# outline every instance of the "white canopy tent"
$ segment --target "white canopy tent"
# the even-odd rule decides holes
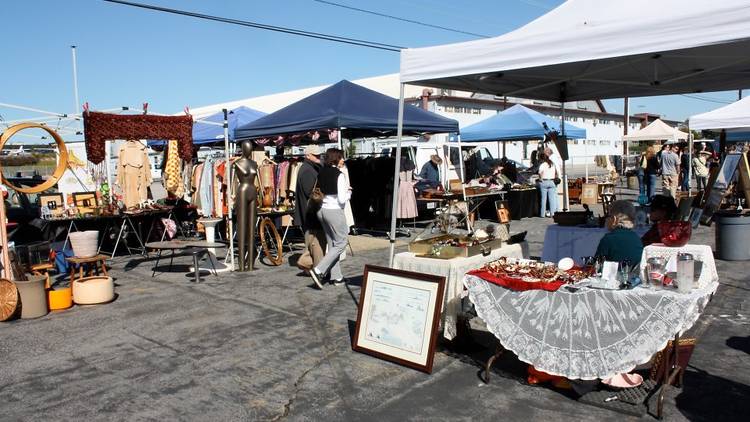
[[[631,134],[625,135],[621,138],[625,141],[666,141],[666,143],[674,143],[688,140],[688,134],[670,126],[660,119],[657,119],[647,126]]]
[[[746,0],[723,0],[719,2],[708,2],[701,0],[626,0],[569,0],[547,14],[512,32],[493,38],[431,47],[401,50],[401,85],[409,83],[499,95],[543,99],[560,102],[563,115],[565,101],[644,96],[737,89],[750,86],[750,16],[750,3]],[[392,220],[391,252],[395,244],[395,220]]]
[[[741,129],[750,130],[750,97],[745,98],[733,103],[708,112],[692,116],[689,119],[690,125],[692,129],[700,130],[709,129]]]

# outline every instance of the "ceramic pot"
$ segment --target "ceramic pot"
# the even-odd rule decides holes
[[[106,276],[94,276],[80,279],[74,281],[72,286],[73,296],[73,301],[77,304],[85,305],[105,303],[113,300],[114,296],[114,287],[113,278]]]
[[[98,250],[98,238],[99,232],[96,230],[88,230],[90,231],[74,232],[70,233],[69,236],[70,242],[75,256],[83,258],[95,256]]]
[[[42,275],[27,275],[28,281],[14,281],[19,293],[21,304],[21,319],[28,319],[37,318],[48,314],[47,296],[45,289],[46,276]]]

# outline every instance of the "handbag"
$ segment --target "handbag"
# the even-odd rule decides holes
[[[554,166],[555,172],[555,176],[553,179],[553,181],[556,186],[560,184],[561,183],[561,179],[558,175],[558,171],[556,166]]]
[[[318,181],[316,180],[315,184],[308,199],[308,208],[318,209],[322,206],[324,195],[318,186]]]

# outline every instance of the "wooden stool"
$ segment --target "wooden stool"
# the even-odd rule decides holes
[[[90,257],[83,258],[79,257],[69,257],[65,260],[71,265],[70,274],[71,295],[72,293],[74,279],[76,281],[75,272],[75,265],[78,265],[78,279],[81,279],[88,275],[88,276],[99,275],[99,266],[105,276],[108,276],[105,264],[105,261],[111,257],[101,254]],[[92,268],[89,264],[94,264]],[[86,271],[84,271],[84,267],[86,267]]]
[[[35,264],[30,267],[32,275],[44,275],[46,278],[45,288],[50,288],[50,281],[49,270],[50,270],[56,267],[50,263],[41,263],[39,264]]]

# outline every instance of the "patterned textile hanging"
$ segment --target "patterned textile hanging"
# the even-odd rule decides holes
[[[166,159],[163,174],[163,181],[166,191],[177,198],[181,198],[184,193],[184,188],[182,174],[182,162],[178,154],[178,144],[177,140],[169,140],[167,144]]]

